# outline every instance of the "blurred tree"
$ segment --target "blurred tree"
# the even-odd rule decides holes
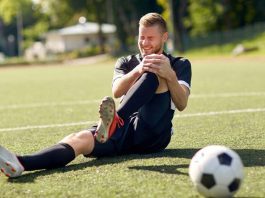
[[[104,21],[106,21],[106,12],[107,14],[106,7],[106,0],[81,0],[77,1],[73,0],[67,0],[69,4],[75,11],[75,13],[77,12],[81,12],[87,18],[92,21],[94,21],[98,23],[99,27],[98,35],[100,48],[100,52],[103,53],[105,52],[105,48],[104,46],[105,40],[102,31],[101,27]]]
[[[173,40],[173,48],[181,52],[185,51],[184,50],[184,42],[186,31],[184,24],[184,18],[187,12],[188,1],[186,0],[181,0],[177,1],[171,0],[158,0],[158,3],[164,7],[163,15],[168,22],[169,26],[169,30],[170,36]]]
[[[30,12],[33,19],[30,24],[26,24],[26,28],[25,26],[23,34],[25,38],[25,47],[29,47],[34,41],[36,41],[40,40],[42,34],[43,35],[49,29],[50,25],[50,23],[48,15],[44,12],[43,11],[41,6],[39,5],[41,4],[33,4],[32,7],[32,11]]]
[[[76,23],[80,16],[84,16],[89,21],[94,21],[100,24],[107,22],[116,24],[117,29],[116,33],[120,44],[121,51],[126,51],[130,48],[127,46],[135,46],[136,37],[138,32],[138,21],[141,16],[149,12],[156,12],[161,13],[163,9],[160,5],[157,4],[156,0],[77,0],[63,0],[59,1],[55,0],[39,0],[43,11],[49,16],[50,28],[57,28]],[[99,31],[99,35],[100,41],[101,51],[104,52],[104,38],[101,31]]]
[[[128,50],[128,46],[136,45],[135,44],[137,33],[138,21],[141,16],[149,12],[155,12],[162,13],[162,7],[157,4],[156,0],[77,0],[33,0],[23,0],[19,1],[15,0],[0,0],[0,17],[4,17],[4,23],[14,23],[14,17],[18,9],[13,9],[23,7],[23,15],[32,15],[30,22],[25,25],[25,20],[24,23],[24,34],[26,41],[25,43],[28,47],[34,40],[38,40],[43,33],[50,29],[59,28],[70,25],[75,24],[82,15],[89,21],[94,21],[100,24],[107,22],[116,24],[117,30],[117,35],[122,51]],[[98,35],[100,39],[101,52],[104,52],[104,39],[101,28]]]
[[[187,29],[189,29],[191,34],[193,36],[206,34],[207,32],[215,30],[219,27],[218,26],[217,22],[219,17],[224,13],[224,9],[221,3],[221,1],[209,0],[199,0],[195,1],[189,1],[188,11],[188,15],[185,19],[184,23]]]
[[[45,13],[49,16],[49,20],[51,25],[50,28],[59,28],[68,25],[76,24],[76,23],[81,16],[83,16],[88,20],[97,22],[100,27],[106,18],[106,0],[64,0],[59,1],[57,0],[40,0],[40,4],[43,11]],[[100,47],[102,54],[105,50],[104,47],[104,39],[101,28],[99,29],[98,35],[100,43]]]
[[[229,30],[245,26],[256,22],[265,21],[265,11],[264,13],[265,5],[265,1],[255,0],[224,0],[220,1],[210,0],[199,0],[195,1],[189,0],[188,11],[188,15],[185,19],[185,26],[193,36],[196,35],[202,35],[212,31],[218,31]]]
[[[4,29],[4,34],[6,38],[12,38],[16,35],[17,41],[18,55],[22,55],[23,47],[23,28],[24,24],[26,24],[31,23],[32,19],[31,14],[32,1],[30,0],[19,0],[21,1],[13,0],[1,0],[0,3],[0,16],[3,20],[4,24],[9,24],[16,27],[16,32],[15,30],[11,28],[12,32],[6,31]],[[7,41],[7,45],[11,44],[9,41],[12,41],[13,45],[14,44],[14,39],[6,39]],[[7,46],[7,48],[13,47],[12,48],[15,46]],[[14,54],[9,54],[12,55]]]
[[[255,16],[261,15],[259,14],[264,13],[265,5],[264,1],[246,0],[223,0],[222,4],[224,9],[224,11],[222,16],[223,17],[219,19],[219,27],[221,28],[216,30],[227,30],[245,26],[245,25],[254,23],[255,22],[260,20],[261,18]],[[264,16],[263,18],[263,22],[265,20]],[[262,12],[260,12],[261,10],[262,8]]]
[[[156,0],[109,0],[112,1],[113,7],[113,16],[114,22],[117,27],[117,35],[121,45],[121,48],[122,52],[130,50],[135,51],[136,51],[136,38],[138,34],[138,24],[139,20],[143,15],[147,13],[152,12],[162,13],[163,9],[163,7],[162,6],[158,4]]]
[[[67,25],[71,25],[74,23],[76,23],[77,19],[74,22],[73,20],[75,12],[68,0],[59,0],[61,1],[55,0],[38,0],[36,4],[35,2],[34,8],[36,13],[41,21],[42,22],[44,21],[49,23],[49,29],[59,28],[63,27]]]
[[[232,1],[228,0],[224,0],[222,3],[223,8],[224,12],[222,16],[219,20],[219,29],[223,30],[227,30],[242,26],[244,26],[245,22],[245,17],[249,18],[247,19],[250,20],[253,16],[253,14],[249,15],[251,16],[246,16],[248,15],[246,6],[245,1],[241,1],[235,0]]]
[[[155,12],[162,13],[168,23],[169,29],[177,50],[184,51],[183,43],[187,34],[195,35],[202,35],[212,31],[216,31],[227,30],[240,27],[257,22],[265,21],[265,1],[257,0],[223,0],[219,1],[211,0],[198,0],[196,1],[188,0],[96,0],[23,0],[0,0],[0,14],[1,28],[0,33],[2,37],[0,40],[0,49],[4,49],[9,37],[9,41],[13,41],[12,36],[22,41],[22,21],[23,23],[24,47],[29,46],[33,41],[38,40],[43,33],[50,29],[59,28],[77,23],[78,19],[82,16],[86,17],[88,21],[94,21],[100,24],[107,22],[114,23],[117,27],[117,35],[122,51],[128,50],[129,46],[133,46],[135,51],[138,23],[140,17],[149,12]],[[104,51],[104,39],[101,31],[99,31],[100,44],[102,52]],[[16,44],[22,42],[13,42]]]
[[[265,11],[264,13],[265,7],[265,1],[257,0],[253,0],[254,7],[255,11],[254,22],[260,22],[265,21]]]
[[[23,7],[23,9],[31,5],[31,0],[19,0],[21,1],[13,0],[1,0],[0,3],[0,15],[2,19],[3,19],[5,23],[11,23],[15,16],[16,17],[19,11],[20,12],[21,12]]]

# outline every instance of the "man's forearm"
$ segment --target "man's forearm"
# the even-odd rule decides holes
[[[118,98],[127,93],[127,92],[135,82],[141,75],[137,68],[135,68],[130,72],[115,80],[112,87],[112,92],[114,97],[117,98]]]
[[[189,91],[186,87],[179,84],[176,76],[174,72],[174,76],[172,73],[171,78],[168,78],[167,81],[168,88],[170,92],[172,100],[176,107],[179,111],[182,111],[186,108],[188,99]]]

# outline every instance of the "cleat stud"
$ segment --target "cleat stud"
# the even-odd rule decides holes
[[[15,173],[17,171],[13,168],[10,170]]]

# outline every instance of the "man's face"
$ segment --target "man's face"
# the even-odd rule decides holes
[[[162,33],[158,25],[151,26],[149,27],[145,27],[140,25],[139,29],[138,46],[139,50],[143,57],[147,55],[154,54],[161,54],[163,51],[164,44],[166,41],[168,37],[168,33]]]

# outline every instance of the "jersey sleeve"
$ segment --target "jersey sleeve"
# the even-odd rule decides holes
[[[185,59],[181,59],[175,63],[174,67],[173,67],[177,75],[178,80],[179,84],[180,84],[184,85],[190,89],[191,87],[191,79],[192,75],[191,68],[191,64],[189,60]]]
[[[115,65],[113,77],[112,83],[113,85],[114,81],[121,77],[127,73],[128,73],[127,61],[126,60],[124,57],[122,57],[118,59]]]

